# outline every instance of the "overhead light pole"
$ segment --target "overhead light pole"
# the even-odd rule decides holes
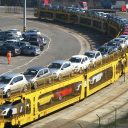
[[[26,0],[24,0],[24,5],[23,18],[23,30],[25,33],[26,29]]]

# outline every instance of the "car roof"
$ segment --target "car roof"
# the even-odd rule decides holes
[[[95,50],[91,50],[84,53],[94,53],[101,52],[96,50]]]
[[[18,75],[22,76],[22,74],[18,73],[6,73],[2,75],[0,75],[1,76],[7,76],[13,78],[11,77],[20,76]]]
[[[65,62],[72,63],[70,61],[64,60],[56,60],[51,63],[62,63],[60,64],[65,63],[67,63]]]
[[[102,46],[98,49],[103,48],[108,48],[106,49],[110,48],[113,48],[115,46],[109,46],[105,45],[107,46],[104,45]]]
[[[122,38],[114,38],[113,41],[118,40],[125,40]]]
[[[35,67],[31,67],[27,69],[33,69],[38,70],[47,68],[48,67],[38,66],[33,66]]]
[[[24,48],[27,48],[29,47],[34,48],[40,48],[37,46],[33,45],[29,45]]]
[[[84,58],[88,56],[84,55],[74,55],[71,57],[78,58]]]

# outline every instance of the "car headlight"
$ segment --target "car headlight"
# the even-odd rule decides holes
[[[6,110],[2,111],[1,115],[6,115],[6,111],[4,111]]]

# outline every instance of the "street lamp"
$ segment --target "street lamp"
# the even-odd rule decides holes
[[[23,30],[25,33],[26,29],[26,0],[24,0],[24,9],[23,18],[24,16],[23,21]]]

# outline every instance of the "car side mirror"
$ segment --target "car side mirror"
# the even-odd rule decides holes
[[[14,83],[13,82],[9,85],[13,85]]]
[[[37,75],[37,77],[40,77],[42,75]]]

